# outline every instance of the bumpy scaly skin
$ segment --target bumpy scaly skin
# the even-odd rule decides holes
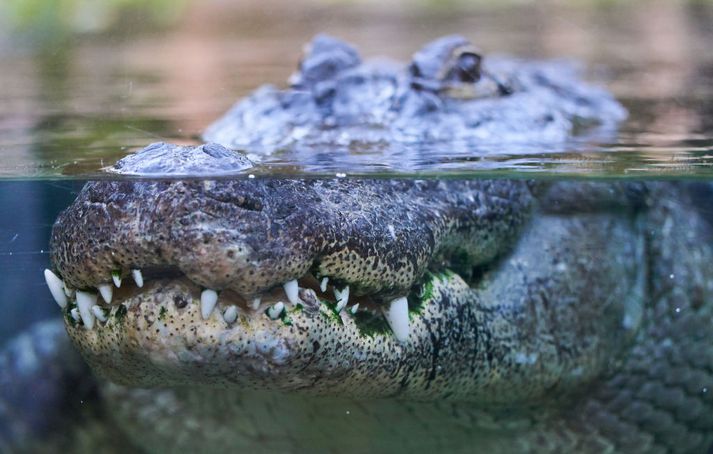
[[[560,62],[536,62],[505,58],[484,58],[482,71],[470,67],[474,74],[453,75],[470,69],[451,53],[459,48],[471,47],[466,39],[458,36],[447,36],[428,44],[415,54],[410,66],[380,61],[362,62],[355,48],[344,42],[320,34],[310,44],[297,72],[290,78],[291,85],[287,90],[265,85],[239,102],[204,132],[203,139],[236,149],[247,150],[258,155],[270,155],[287,149],[296,162],[324,167],[331,160],[346,162],[354,160],[353,150],[366,150],[371,157],[378,151],[378,162],[397,168],[410,168],[415,158],[427,158],[446,150],[448,154],[466,156],[500,154],[504,148],[512,147],[517,150],[532,144],[554,151],[567,142],[566,150],[571,151],[577,145],[570,143],[573,136],[598,141],[612,134],[618,123],[626,117],[626,111],[608,92],[584,82],[574,67]],[[507,85],[507,90],[498,89],[495,79]]]
[[[197,284],[214,289],[230,289],[244,296],[256,294],[313,270],[318,277],[327,276],[335,283],[351,285],[353,295],[368,293],[389,296],[405,293],[425,270],[428,263],[442,257],[446,264],[454,254],[471,265],[488,261],[509,244],[526,218],[531,197],[527,184],[522,181],[475,181],[471,182],[390,180],[246,180],[232,181],[94,182],[87,185],[73,205],[58,217],[51,239],[51,258],[62,277],[74,288],[87,288],[111,281],[111,271],[120,269],[126,276],[131,268],[149,269],[170,267],[179,270]]]

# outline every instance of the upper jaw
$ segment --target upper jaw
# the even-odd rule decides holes
[[[368,296],[378,303],[405,296],[430,265],[446,267],[455,255],[458,265],[466,268],[490,260],[507,246],[527,217],[531,197],[525,181],[464,182],[361,180],[223,180],[219,181],[105,181],[88,183],[76,201],[57,218],[49,246],[56,276],[71,296],[79,295],[77,302],[108,300],[118,283],[130,276],[139,284],[152,277],[184,276],[203,289],[233,292],[248,303],[277,287],[294,288],[293,281],[310,275],[319,281],[326,277],[337,289],[349,288],[352,297]]]
[[[374,316],[390,334],[389,342],[405,343],[413,333],[408,304],[428,268],[443,269],[450,266],[466,270],[488,261],[508,247],[527,217],[532,197],[526,182],[504,180],[451,182],[400,180],[245,180],[205,181],[104,181],[88,183],[76,201],[58,217],[51,237],[51,256],[55,270],[45,273],[78,345],[102,345],[87,340],[116,332],[116,316],[156,310],[182,310],[219,330],[243,320],[274,324],[298,306],[328,308],[336,318]],[[158,339],[146,340],[141,347],[151,351]],[[193,301],[197,312],[184,308]],[[142,329],[139,325],[127,328],[128,332]],[[180,289],[171,290],[166,286],[180,284]],[[136,342],[124,337],[116,342]],[[206,328],[201,323],[186,326]]]

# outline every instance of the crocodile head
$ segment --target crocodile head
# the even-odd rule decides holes
[[[377,154],[382,162],[392,156],[403,166],[403,156],[414,156],[424,149],[448,150],[449,154],[500,153],[505,146],[513,147],[509,152],[528,146],[545,146],[550,153],[566,144],[569,151],[573,149],[573,138],[592,140],[610,136],[627,113],[609,93],[582,80],[575,67],[560,61],[530,61],[501,57],[486,57],[463,37],[455,35],[443,37],[427,44],[406,65],[384,60],[362,61],[354,46],[334,38],[319,34],[307,47],[305,55],[286,89],[266,85],[239,102],[205,131],[202,138],[231,148],[247,150],[260,156],[288,150],[297,156],[296,161],[318,165],[336,157],[354,159],[348,153],[355,148]]]
[[[517,400],[536,401],[555,388],[565,394],[610,366],[637,327],[641,311],[641,244],[629,186],[593,185],[586,191],[569,186],[513,180],[295,179],[243,178],[218,180],[100,181],[88,183],[74,203],[58,217],[51,237],[53,271],[47,271],[48,281],[63,309],[69,334],[93,367],[114,382],[140,386],[217,385],[337,395],[472,399],[499,405]],[[193,154],[196,149],[155,145],[132,157],[135,161],[156,162],[151,157],[167,148]]]

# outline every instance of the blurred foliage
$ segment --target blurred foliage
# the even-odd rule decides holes
[[[76,33],[99,32],[109,29],[127,14],[138,14],[157,24],[168,24],[179,18],[188,0],[1,0],[0,5],[0,21],[8,30],[29,33],[38,37],[54,38]]]

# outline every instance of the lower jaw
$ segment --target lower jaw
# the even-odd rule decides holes
[[[423,321],[431,317],[421,311],[429,304],[435,316],[445,316],[430,299],[432,295],[411,296],[409,303],[411,331],[405,341],[396,339],[378,305],[365,298],[353,300],[345,309],[337,310],[336,301],[326,299],[294,304],[276,300],[285,297],[281,289],[264,296],[258,308],[252,308],[232,292],[222,292],[218,303],[205,319],[201,299],[202,289],[184,277],[148,280],[142,289],[117,293],[111,306],[105,308],[106,320],[89,329],[71,317],[72,304],[65,309],[68,332],[92,367],[101,375],[115,382],[133,386],[235,386],[239,388],[299,391],[321,395],[384,396],[404,393],[401,376],[408,371],[400,370],[404,361],[414,361],[414,367],[431,368],[431,359],[423,353],[431,341]],[[284,307],[276,317],[272,310],[280,302]],[[467,285],[458,279],[466,292]],[[358,303],[358,311],[350,311]],[[230,311],[238,313],[226,318]]]

